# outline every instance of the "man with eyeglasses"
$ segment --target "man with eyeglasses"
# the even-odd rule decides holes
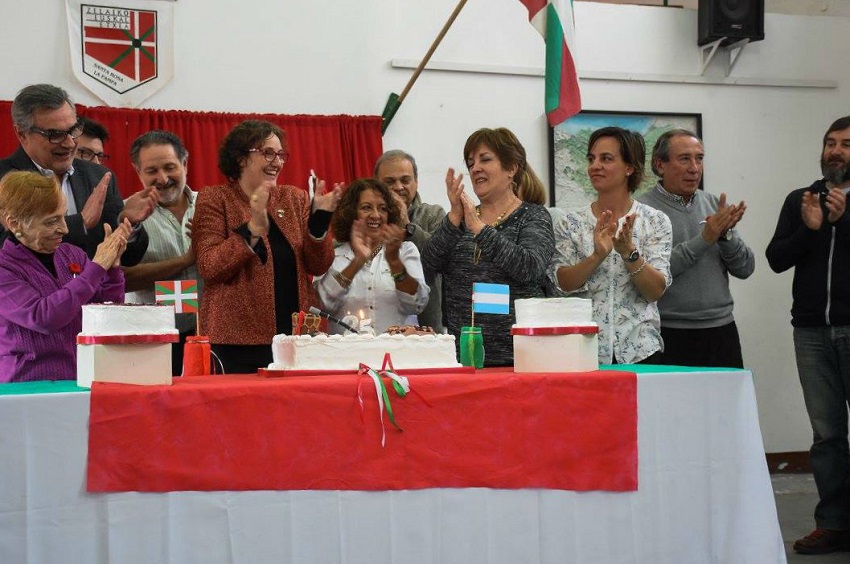
[[[16,96],[11,109],[14,130],[20,143],[19,150],[0,162],[0,178],[10,171],[17,170],[35,171],[56,177],[65,196],[68,210],[66,221],[69,232],[64,240],[84,249],[91,258],[105,235],[103,224],[108,223],[114,227],[126,217],[135,226],[122,259],[122,264],[129,265],[138,263],[146,250],[148,238],[140,223],[151,214],[157,202],[156,192],[150,189],[144,190],[123,201],[118,191],[112,173],[100,165],[74,158],[77,140],[84,130],[66,90],[49,84],[25,86]]]
[[[402,150],[389,150],[379,157],[374,168],[374,177],[388,186],[396,196],[401,209],[401,223],[407,234],[406,238],[415,244],[420,253],[447,215],[440,205],[423,203],[418,192],[418,168],[413,156]],[[442,313],[441,276],[425,269],[424,275],[430,290],[429,301],[424,311],[418,315],[419,324],[430,326],[438,333],[443,332]]]
[[[82,134],[77,140],[76,158],[84,160],[105,166],[105,164],[111,157],[104,153],[104,144],[110,138],[107,129],[100,123],[83,115],[79,118],[83,128]]]

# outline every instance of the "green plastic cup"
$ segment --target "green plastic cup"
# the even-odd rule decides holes
[[[476,368],[482,368],[484,360],[484,352],[483,337],[480,327],[463,326],[461,330],[460,343],[460,361],[463,366],[472,366]]]

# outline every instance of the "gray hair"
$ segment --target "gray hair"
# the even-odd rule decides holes
[[[414,180],[418,180],[418,168],[414,157],[408,153],[402,150],[390,150],[383,153],[376,162],[373,174],[377,178],[379,167],[386,162],[397,160],[407,160],[412,164],[414,176]]]
[[[11,113],[13,124],[23,131],[29,131],[33,125],[33,116],[37,111],[46,109],[51,110],[59,109],[66,103],[75,109],[73,103],[65,89],[49,84],[36,84],[27,86],[18,92],[12,104]]]
[[[652,152],[651,161],[651,167],[654,174],[659,177],[662,176],[655,164],[656,160],[663,162],[669,162],[670,154],[670,142],[674,137],[683,136],[695,138],[702,144],[702,141],[695,133],[687,129],[677,128],[668,131],[664,133],[657,139]]]
[[[154,145],[171,145],[179,161],[184,164],[188,156],[188,152],[180,138],[172,132],[160,130],[153,130],[143,134],[134,140],[131,146],[130,153],[131,160],[137,169],[140,167],[139,154],[142,148]]]

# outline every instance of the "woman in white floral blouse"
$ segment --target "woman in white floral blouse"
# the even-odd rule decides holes
[[[672,245],[672,228],[669,219],[664,213],[636,201],[631,196],[644,177],[645,144],[640,134],[616,127],[606,127],[593,132],[588,143],[587,169],[590,180],[597,193],[597,199],[588,207],[568,212],[554,226],[556,249],[550,270],[551,279],[564,291],[574,296],[593,299],[594,320],[599,326],[599,362],[603,364],[653,362],[654,355],[664,349],[660,333],[660,318],[656,303],[671,282],[669,262]]]

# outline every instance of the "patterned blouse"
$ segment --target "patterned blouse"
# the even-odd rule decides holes
[[[647,302],[632,282],[621,256],[613,250],[582,287],[568,293],[573,296],[592,299],[594,320],[599,326],[599,363],[610,364],[615,361],[622,363],[637,363],[664,348],[660,333],[660,317],[656,302]],[[636,201],[628,213],[638,213],[632,230],[636,247],[646,262],[662,273],[668,287],[672,281],[670,270],[670,256],[672,248],[672,227],[669,218],[662,212]],[[594,249],[593,235],[597,220],[589,206],[582,209],[569,211],[554,227],[556,247],[549,274],[557,286],[557,269],[562,266],[571,266],[590,256]]]
[[[513,366],[513,343],[510,330],[515,321],[514,300],[542,296],[547,267],[554,251],[554,243],[551,219],[545,207],[536,204],[524,203],[496,227],[486,225],[476,237],[463,226],[456,227],[446,218],[421,253],[424,269],[443,274],[443,311],[444,321],[449,333],[455,335],[459,346],[461,327],[470,325],[471,313],[472,286],[475,281],[510,285],[510,313],[506,315],[492,314],[477,314],[474,325],[481,327],[484,345],[484,366]]]

